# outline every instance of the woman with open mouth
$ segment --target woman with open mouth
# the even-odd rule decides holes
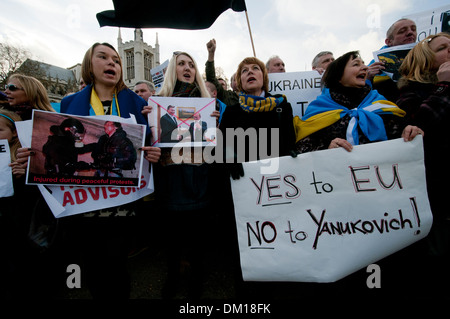
[[[81,268],[85,270],[88,287],[94,299],[129,299],[131,289],[127,266],[128,253],[127,248],[127,242],[134,231],[134,216],[136,212],[135,202],[125,205],[110,208],[81,215],[85,218],[67,217],[67,226],[69,237],[76,238],[80,246],[84,264]],[[85,116],[92,115],[114,115],[126,118],[135,117],[138,124],[147,125],[146,145],[151,141],[151,134],[146,118],[141,112],[147,102],[127,87],[123,80],[123,71],[122,62],[118,53],[113,46],[107,43],[96,43],[87,50],[82,63],[82,77],[87,86],[82,90],[72,95],[65,97],[61,102],[61,113]],[[153,163],[159,160],[161,150],[158,147],[143,146],[144,158]],[[97,218],[105,215],[110,217]]]
[[[257,140],[253,141],[251,140],[242,148],[238,145],[235,148],[234,158],[232,162],[237,163],[268,158],[290,155],[295,147],[295,134],[292,120],[293,116],[292,107],[284,95],[271,95],[268,91],[268,72],[264,63],[255,57],[247,57],[239,65],[236,74],[236,82],[239,93],[239,102],[233,105],[227,106],[223,114],[220,128],[225,138],[227,129],[234,129],[241,128],[245,131],[249,130],[255,130]],[[245,173],[238,171],[234,169],[241,169],[241,165],[230,166],[231,176],[237,179]],[[240,154],[235,151],[245,148],[245,154]],[[233,144],[227,145],[233,141],[225,141],[225,147],[229,148]],[[256,146],[256,152],[252,152],[253,146]],[[230,159],[226,159],[223,161],[228,163]],[[267,147],[261,147],[264,143]]]
[[[296,116],[294,122],[296,133],[297,147],[300,153],[331,148],[337,148],[341,147],[350,152],[354,145],[364,144],[374,142],[403,137],[405,141],[410,141],[418,134],[423,134],[422,130],[415,126],[407,125],[404,117],[406,113],[379,93],[366,83],[367,72],[368,68],[356,50],[343,55],[330,64],[323,76],[322,81],[325,86],[320,96],[309,105],[302,119]]]

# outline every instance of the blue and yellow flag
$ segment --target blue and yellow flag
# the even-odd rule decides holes
[[[315,100],[309,104],[305,114],[301,119],[297,116],[294,117],[294,126],[296,133],[296,142],[311,134],[331,125],[348,114],[351,118],[347,130],[346,139],[353,145],[359,145],[358,126],[364,135],[371,141],[380,141],[387,140],[387,137],[383,121],[379,114],[392,114],[403,118],[407,113],[393,103],[387,100],[375,90],[371,90],[358,107],[353,109],[349,109],[339,104],[332,99],[328,88],[324,88],[321,95]]]

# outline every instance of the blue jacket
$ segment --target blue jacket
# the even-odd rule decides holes
[[[142,124],[147,126],[147,138],[151,133],[146,118],[141,112],[142,108],[147,105],[146,101],[129,89],[126,89],[121,91],[117,94],[121,117],[126,118],[130,118],[130,114],[134,115],[138,124]],[[79,92],[66,97],[61,101],[60,112],[67,114],[85,116],[89,116],[91,107],[90,105],[90,101],[92,89],[92,85],[89,85]]]

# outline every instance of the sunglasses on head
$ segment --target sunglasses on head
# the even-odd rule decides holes
[[[13,84],[7,84],[9,85],[5,85],[5,90],[9,90],[13,92],[14,91],[19,90],[23,90],[23,88],[20,88]]]

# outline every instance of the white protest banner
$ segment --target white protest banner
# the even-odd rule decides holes
[[[10,151],[8,141],[7,139],[1,139],[0,142],[0,197],[8,197],[14,195],[14,191],[12,179],[12,170],[10,166],[9,168],[9,163],[11,163]]]
[[[286,96],[287,100],[291,105],[293,110],[293,115],[301,118],[304,114],[309,103],[316,99],[321,93],[321,80],[322,76],[316,71],[308,71],[306,72],[273,73],[269,73],[269,93],[274,94],[282,94]]]
[[[190,147],[215,146],[216,142],[216,122],[215,118],[210,116],[215,109],[215,98],[196,98],[174,97],[159,97],[153,96],[148,98],[148,105],[153,106],[153,111],[148,115],[148,119],[152,132],[153,139],[152,146],[163,147]]]
[[[149,163],[145,160],[143,163],[143,173],[140,187],[123,187],[103,186],[99,187],[89,186],[45,186],[39,185],[40,190],[49,207],[56,218],[68,216],[122,205],[135,201],[149,194],[153,193],[153,175],[149,173]]]
[[[164,80],[164,76],[168,66],[170,60],[166,60],[165,62],[150,70],[151,76],[152,76],[152,80],[155,86],[156,94],[158,94],[163,84]]]
[[[450,5],[444,5],[446,6],[439,7],[432,10],[420,12],[415,14],[408,15],[404,17],[414,21],[416,24],[417,36],[417,40],[420,41],[426,38],[427,36],[436,34],[440,32],[450,32]]]
[[[432,216],[428,200],[425,177],[422,136],[418,136],[411,142],[405,142],[401,139],[356,146],[350,153],[341,148],[301,154],[297,158],[287,157],[279,158],[279,170],[272,174],[262,174],[261,170],[267,163],[256,162],[244,163],[245,176],[232,182],[232,187],[243,277],[248,281],[276,281],[331,282],[338,280],[403,248],[426,236],[431,228]]]
[[[113,207],[129,203],[150,194],[154,192],[153,174],[149,170],[149,163],[145,159],[142,163],[142,173],[140,187],[88,186],[59,186],[37,185],[52,212],[56,218],[68,216],[106,208]],[[16,126],[20,142],[23,147],[30,147],[33,127],[33,122],[29,120],[17,122]],[[94,116],[109,121],[115,121],[123,123],[137,123],[134,116],[125,119],[116,116],[106,115],[104,116]]]
[[[78,116],[37,110],[33,110],[31,147],[35,152],[34,156],[29,157],[26,180],[26,184],[108,186],[139,187],[143,160],[142,152],[138,149],[144,145],[146,125],[124,122],[121,117],[115,116],[115,121],[102,116]]]

